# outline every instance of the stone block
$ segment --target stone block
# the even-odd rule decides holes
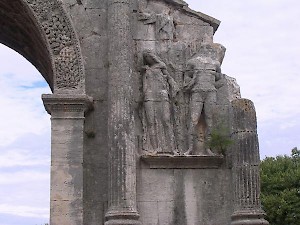
[[[172,170],[160,170],[142,169],[140,172],[137,183],[137,199],[142,202],[147,201],[147,202],[152,201],[156,202],[159,201],[172,201],[174,198],[174,171]]]
[[[140,219],[142,224],[144,225],[148,225],[159,224],[159,219],[158,202],[156,201],[139,201],[138,204],[138,209],[140,212],[141,219]]]
[[[156,204],[158,204],[158,215],[159,225],[170,225],[174,224],[174,220],[175,214],[176,213],[174,209],[175,208],[175,204],[174,201],[160,201]],[[156,219],[153,219],[153,223],[155,220]]]
[[[89,70],[90,69],[104,69],[109,67],[109,63],[107,58],[105,56],[107,55],[108,51],[108,47],[106,43],[108,39],[107,40],[107,36],[101,36],[97,34],[92,34],[81,40],[81,42],[83,49],[82,51],[85,64],[85,68]],[[99,74],[100,76],[103,74]]]
[[[193,24],[191,25],[177,25],[176,28],[176,39],[187,43],[191,43],[202,42],[205,36],[213,37],[213,28],[210,26],[198,26]],[[192,33],[190,32],[193,31]]]
[[[83,6],[88,9],[106,9],[107,7],[107,1],[103,0],[81,0]]]

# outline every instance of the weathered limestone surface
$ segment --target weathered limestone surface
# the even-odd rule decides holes
[[[133,98],[132,80],[133,70],[132,72],[133,56],[130,26],[130,0],[113,0],[108,2],[108,13],[109,49],[108,57],[109,61],[108,105],[109,103],[108,128],[109,172],[108,191],[108,210],[106,214],[106,225],[115,225],[119,224],[128,225],[140,224],[136,201],[136,162],[135,158],[136,154],[135,140],[134,123]]]
[[[222,73],[221,66],[226,48],[213,42],[213,36],[221,22],[202,13],[193,11],[183,0],[0,0],[0,42],[14,49],[26,57],[41,73],[51,87],[53,94],[43,96],[44,105],[51,116],[52,138],[51,191],[51,225],[114,225],[118,224],[167,225],[190,225],[269,224],[264,219],[259,200],[258,147],[255,112],[251,102],[241,99],[239,87],[234,79]],[[223,153],[209,145],[213,132],[224,132],[224,136],[234,141]]]
[[[258,140],[256,124],[256,115],[254,105],[250,100],[244,99],[237,99],[232,102],[232,110],[233,122],[232,137],[234,141],[233,150],[234,148],[233,178],[234,192],[234,212],[232,216],[232,225],[239,225],[248,224],[250,225],[269,224],[264,218],[264,213],[261,208],[260,197],[259,199],[260,191],[259,164],[259,155]]]
[[[232,198],[230,190],[232,189],[231,182],[231,171],[228,169],[219,170],[219,169],[168,169],[152,169],[143,164],[144,167],[139,171],[138,182],[138,207],[140,212],[142,224],[219,224],[230,224],[230,215],[232,212]]]
[[[83,137],[84,115],[92,106],[91,103],[91,99],[84,95],[73,95],[63,96],[53,94],[55,95],[43,95],[44,104],[46,109],[51,116],[51,185],[50,208],[51,217],[50,220],[50,224],[54,225],[65,224],[69,225],[74,224],[78,225],[83,223],[83,190],[84,186],[83,173]]]

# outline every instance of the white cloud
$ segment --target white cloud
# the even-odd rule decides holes
[[[2,107],[0,111],[0,118],[6,118],[1,120],[0,129],[0,146],[5,146],[13,142],[18,137],[30,132],[36,134],[44,132],[50,127],[50,117],[44,110],[42,105],[41,94],[50,92],[49,87],[39,84],[44,81],[43,77],[36,71],[34,67],[27,62],[18,54],[0,45],[0,69],[1,67],[0,76],[1,79],[0,86],[1,93],[0,98],[0,103]],[[15,66],[13,62],[18,62],[18,66]],[[11,60],[10,63],[5,60]]]
[[[42,77],[33,65],[32,65],[18,53],[1,44],[0,45],[0,56],[1,62],[0,60],[1,75],[4,74],[10,74],[14,76],[16,80],[18,80],[21,85],[29,85],[36,81],[38,79],[42,79],[38,77]],[[2,94],[3,90],[1,89],[0,89]],[[0,82],[3,78],[2,76]],[[0,84],[1,86],[1,81]]]
[[[7,169],[3,168],[1,169],[0,178],[0,197],[1,201],[0,208],[0,215],[6,214],[10,214],[10,218],[15,218],[15,216],[27,217],[42,218],[49,218],[50,186],[49,187],[50,181],[50,169],[49,165],[30,167],[30,169],[26,167],[16,167]]]
[[[29,182],[44,182],[49,180],[50,174],[49,175],[47,170],[47,172],[30,171],[22,170],[23,171],[11,172],[1,172],[0,175],[0,185],[14,185]]]
[[[16,216],[29,217],[39,218],[43,218],[48,219],[49,217],[49,209],[47,208],[33,207],[29,207],[25,205],[16,205],[0,204],[0,213],[8,214]]]
[[[50,159],[48,155],[40,155],[32,154],[32,152],[28,150],[21,149],[17,149],[11,148],[13,149],[8,149],[8,151],[7,152],[1,151],[0,154],[0,168],[6,168],[20,166],[18,167],[39,166],[50,165]],[[0,172],[0,176],[1,178],[1,174]]]
[[[6,218],[13,218],[12,221],[18,217],[37,218],[49,218],[50,168],[50,116],[45,112],[41,98],[41,93],[50,93],[50,89],[45,84],[43,77],[39,74],[37,70],[19,55],[6,47],[0,45],[0,102],[1,106],[0,115],[1,120],[0,127],[0,197],[1,201],[0,208],[0,213],[2,217],[4,214],[11,215]],[[8,219],[7,224],[13,223]]]

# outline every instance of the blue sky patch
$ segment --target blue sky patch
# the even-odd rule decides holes
[[[28,89],[43,88],[48,87],[48,83],[45,81],[37,81],[35,82],[30,86],[21,85],[20,87],[23,89]]]

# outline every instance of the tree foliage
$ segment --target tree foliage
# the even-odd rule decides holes
[[[277,156],[276,158],[268,157],[262,161],[261,166],[261,188],[262,192],[261,195],[261,199],[263,207],[267,214],[267,219],[271,225],[300,225],[300,151],[295,147],[292,151],[291,156]]]

